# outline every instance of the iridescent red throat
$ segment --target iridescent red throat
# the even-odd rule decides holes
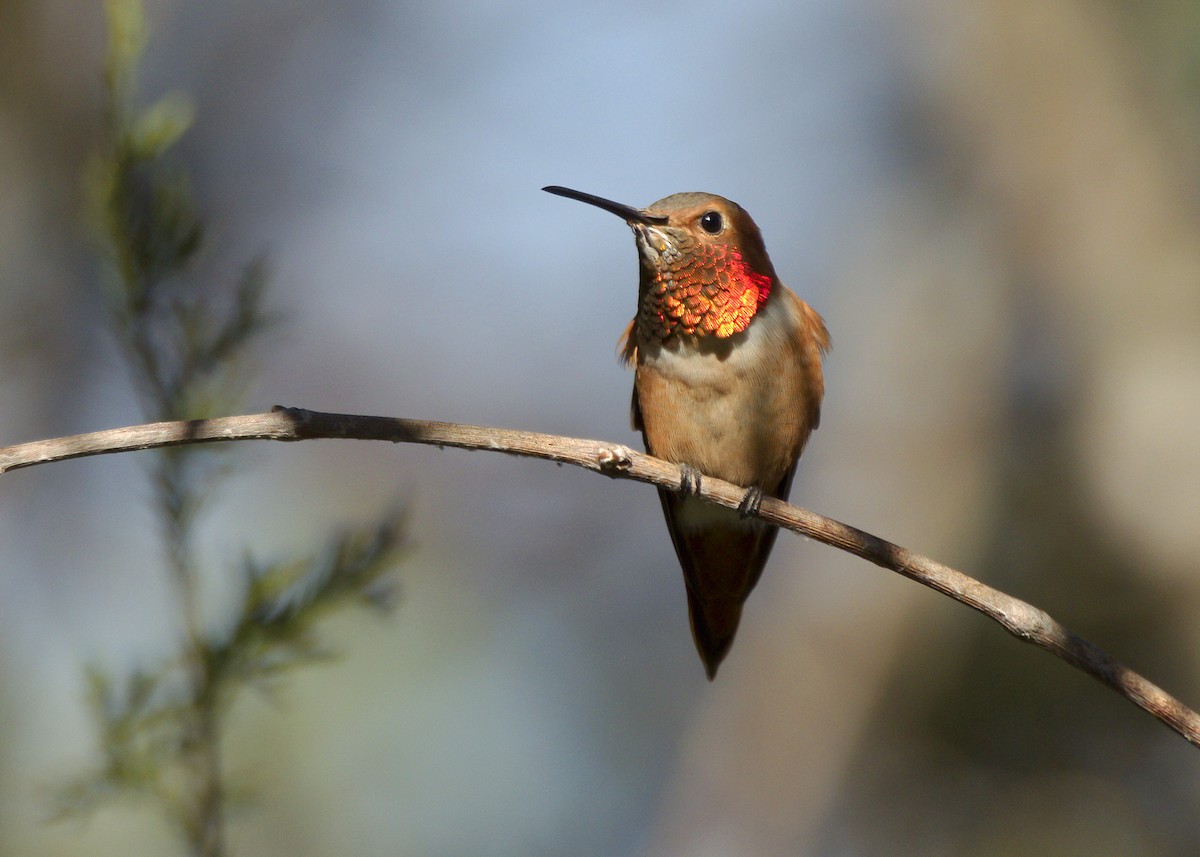
[[[700,244],[687,253],[678,255],[651,271],[643,270],[643,276],[652,280],[644,291],[637,321],[641,337],[662,341],[674,335],[710,335],[725,339],[745,330],[771,291],[771,277],[751,270],[738,248],[724,245]]]

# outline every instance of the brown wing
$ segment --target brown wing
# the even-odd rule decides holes
[[[629,366],[635,366],[637,358],[637,345],[634,330],[636,318],[629,323],[619,339],[617,349],[619,358],[624,365]]]
[[[618,342],[618,355],[623,364],[627,366],[636,366],[637,350],[634,334],[635,319],[629,323]],[[638,397],[636,381],[632,390],[631,415],[631,426],[635,431],[642,432],[644,436],[642,417]]]

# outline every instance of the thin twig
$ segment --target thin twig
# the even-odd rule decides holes
[[[680,490],[680,466],[632,450],[624,445],[531,432],[451,423],[325,413],[292,408],[276,408],[270,413],[134,426],[0,448],[0,472],[77,457],[204,442],[264,439],[291,441],[324,438],[376,440],[489,450],[571,464],[613,477],[649,483],[670,490]],[[994,620],[1013,636],[1046,650],[1104,683],[1200,748],[1200,715],[1091,643],[1069,631],[1045,612],[944,565],[868,533],[813,512],[768,497],[763,500],[758,516],[763,520],[853,554],[938,591]],[[701,497],[720,505],[737,509],[746,489],[709,476],[702,480]]]

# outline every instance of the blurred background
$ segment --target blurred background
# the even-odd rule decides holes
[[[834,338],[823,421],[800,466],[792,499],[949,563],[1042,608],[1194,706],[1200,704],[1200,205],[1200,7],[1189,0],[934,0],[599,4],[292,0],[152,0],[144,99],[177,89],[193,97],[199,119],[177,152],[213,225],[204,274],[228,278],[260,251],[271,260],[273,302],[288,318],[264,349],[248,413],[274,404],[497,425],[638,443],[627,422],[631,376],[614,358],[615,341],[635,309],[636,255],[629,231],[612,216],[539,191],[554,182],[640,205],[685,189],[722,193],[755,215],[781,277],[824,315]],[[1102,686],[945,598],[823,546],[782,535],[717,682],[708,685],[689,638],[682,582],[653,490],[539,462],[407,446],[324,442],[241,447],[237,473],[206,520],[204,550],[214,568],[315,544],[337,523],[368,518],[397,495],[408,500],[415,549],[399,570],[403,600],[389,621],[347,614],[324,627],[341,659],[292,678],[278,696],[242,698],[224,750],[231,773],[253,796],[230,820],[231,853],[261,855],[1194,855],[1200,848],[1200,757],[1183,740]],[[90,661],[117,672],[159,658],[178,640],[140,456],[124,454],[12,472],[0,495],[0,854],[178,854],[162,821],[134,806],[109,808],[85,823],[45,824],[52,787],[97,761],[81,670]],[[102,4],[63,0],[0,0],[0,444],[138,423],[138,404],[102,322],[98,269],[82,216],[82,169],[100,131]]]

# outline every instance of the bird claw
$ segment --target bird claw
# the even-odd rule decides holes
[[[756,486],[748,489],[740,502],[738,506],[738,512],[742,518],[755,517],[758,515],[764,495],[763,491],[761,487]]]
[[[687,464],[680,464],[681,471],[680,488],[681,492],[691,496],[699,496],[701,491],[701,473],[693,467]]]

